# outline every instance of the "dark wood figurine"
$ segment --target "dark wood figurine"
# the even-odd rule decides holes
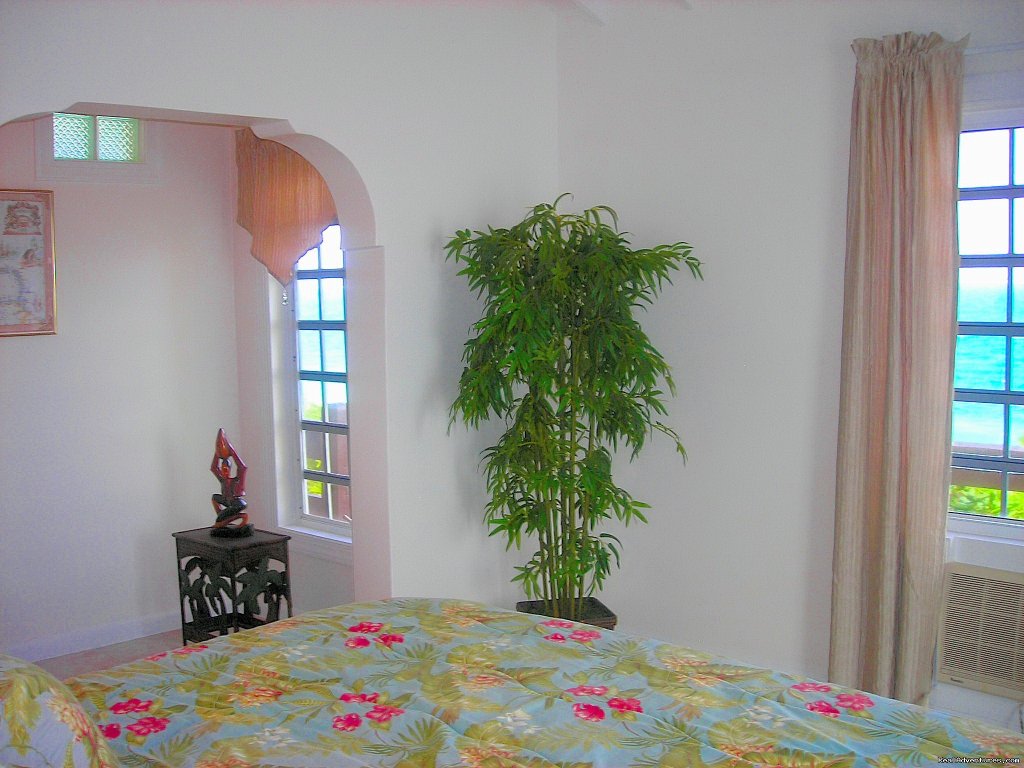
[[[216,515],[216,520],[210,535],[221,537],[242,537],[252,535],[255,526],[248,523],[248,514],[243,511],[246,507],[245,492],[245,479],[247,467],[226,437],[225,431],[221,427],[216,438],[215,452],[210,469],[220,482],[221,492],[212,495],[212,502]]]

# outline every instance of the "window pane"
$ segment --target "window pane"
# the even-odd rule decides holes
[[[999,255],[1008,253],[1009,237],[1009,199],[985,199],[983,200],[962,200],[958,202],[959,252],[963,255]]]
[[[322,265],[323,269],[334,269],[343,267],[343,254],[341,248],[341,233],[339,225],[333,225],[324,230],[323,235],[323,241],[320,249]]]
[[[1010,133],[1008,129],[997,130],[964,132],[960,136],[959,165],[959,186],[963,188],[1007,185],[1009,181],[1009,143]]]
[[[351,522],[351,509],[350,490],[348,486],[337,484],[329,484],[329,489],[331,504],[331,518],[339,521]]]
[[[960,389],[1004,390],[1006,386],[1006,336],[959,335],[957,338],[954,374],[954,387]]]
[[[346,364],[346,335],[344,331],[323,331],[324,357],[324,370],[337,373],[345,373],[347,369]]]
[[[312,430],[302,430],[304,455],[303,462],[304,469],[323,472],[327,471],[326,434]]]
[[[1024,198],[1015,198],[1013,204],[1013,228],[1014,250],[1014,254],[1024,254]],[[1022,149],[1024,149],[1024,143],[1022,143]]]
[[[306,381],[304,380],[300,382],[300,389],[301,401],[300,405],[301,419],[309,421],[324,421],[324,413],[322,389],[322,383],[318,381]]]
[[[1020,459],[1024,457],[1024,406],[1014,405],[1009,405],[1010,430],[1009,441],[1009,454],[1010,458]]]
[[[54,159],[77,159],[86,160],[91,159],[93,141],[92,137],[93,125],[92,116],[60,113],[53,113],[53,136],[54,140],[53,155]]]
[[[1024,322],[1024,268],[1013,268],[1012,283],[1013,301],[1011,322]]]
[[[959,322],[1005,322],[1007,318],[1007,290],[1008,270],[1004,267],[960,267],[959,272],[958,305],[957,312]]]
[[[962,512],[973,515],[986,515],[998,517],[1002,510],[1002,473],[976,469],[965,469],[953,467],[952,483],[949,487],[949,512]]]
[[[325,484],[321,481],[307,480],[304,481],[305,485],[305,509],[306,513],[317,517],[327,518],[329,516],[327,504],[328,504],[324,489]]]
[[[1008,485],[1009,491],[1007,501],[1007,516],[1013,519],[1024,520],[1024,475],[1012,473],[1008,475]]]
[[[102,161],[135,162],[139,159],[138,123],[137,119],[102,116],[98,116],[96,120],[97,124],[97,158]]]
[[[954,452],[979,455],[1002,455],[1004,430],[1003,406],[999,404],[955,401],[953,405],[952,418],[952,440]]]
[[[1011,352],[1010,389],[1017,391],[1024,391],[1024,338],[1020,337],[1013,337],[1011,340]]]
[[[327,413],[327,422],[339,425],[347,425],[347,385],[343,383],[327,382],[324,385],[326,393]]]
[[[953,468],[950,490],[949,509],[954,512],[992,516],[999,516],[1001,512],[1002,498],[1001,473],[996,471]]]
[[[332,433],[327,433],[328,453],[328,471],[332,473],[346,476],[350,475],[348,434]]]
[[[316,330],[301,330],[299,333],[299,363],[300,369],[310,371],[322,371],[321,356],[321,347],[320,332]]]
[[[297,262],[295,268],[297,270],[314,270],[318,269],[318,252],[316,248],[312,248],[305,253]]]
[[[343,287],[344,283],[343,278],[326,278],[321,280],[322,292],[323,320],[329,320],[340,321],[345,319],[345,313]]]
[[[317,279],[298,279],[296,283],[297,319],[301,321],[306,320],[320,320],[320,313],[318,283]]]
[[[1024,128],[1017,128],[1014,132],[1014,149],[1015,153],[1014,160],[1014,184],[1019,185],[1024,185]]]

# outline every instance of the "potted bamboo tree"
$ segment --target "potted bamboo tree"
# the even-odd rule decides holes
[[[651,343],[634,314],[652,303],[676,270],[685,265],[695,278],[701,278],[701,264],[685,242],[633,250],[611,207],[598,206],[575,215],[557,210],[563,194],[552,203],[536,205],[522,221],[507,229],[459,230],[447,245],[447,259],[455,261],[470,287],[483,301],[483,312],[465,344],[458,394],[451,407],[451,424],[461,419],[469,428],[493,417],[503,421],[506,428],[496,444],[483,450],[482,461],[490,499],[484,515],[491,534],[504,536],[507,549],[521,547],[524,538],[536,540],[538,549],[514,577],[530,600],[518,605],[519,610],[613,627],[616,618],[593,596],[620,558],[620,540],[599,528],[610,519],[645,522],[647,505],[613,483],[613,452],[622,447],[635,458],[655,431],[670,438],[685,462],[686,453],[676,432],[659,419],[666,413],[661,386],[676,393],[669,365]]]

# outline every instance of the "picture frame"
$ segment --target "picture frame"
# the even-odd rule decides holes
[[[56,334],[54,226],[53,222],[53,192],[48,190],[0,190],[0,337]]]

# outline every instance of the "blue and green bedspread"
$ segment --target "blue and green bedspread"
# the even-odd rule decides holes
[[[681,647],[565,621],[526,615],[457,600],[395,599],[319,611],[67,681],[124,765],[201,768],[385,766],[391,768],[467,766],[474,768],[689,768],[693,766],[782,766],[810,768],[957,764],[954,758],[982,758],[994,766],[1024,754],[1024,736],[841,687],[741,665]]]

